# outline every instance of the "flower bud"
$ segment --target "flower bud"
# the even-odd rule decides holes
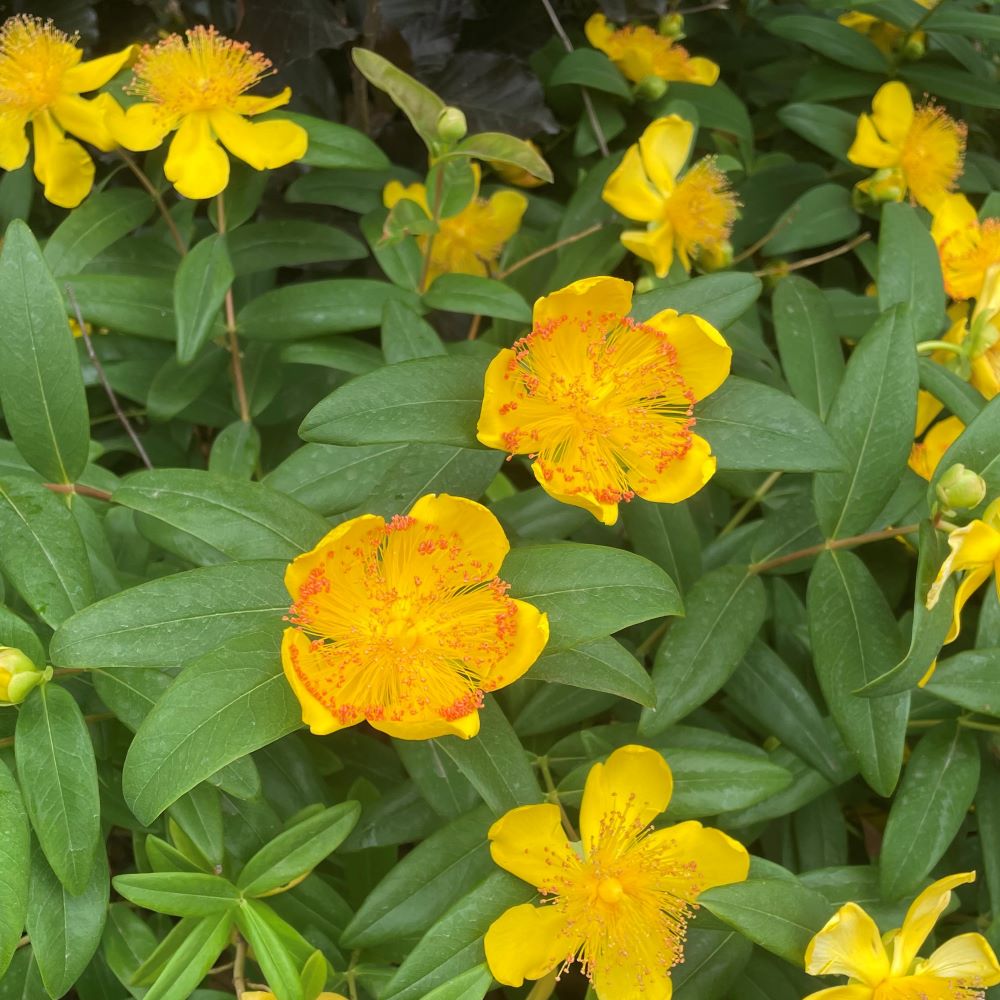
[[[652,101],[657,100],[665,94],[668,88],[668,82],[658,76],[652,74],[646,76],[636,87],[636,96],[640,99],[646,101]]]
[[[902,58],[907,61],[915,61],[921,59],[926,53],[925,34],[920,30],[909,35],[902,46],[901,53]]]
[[[949,510],[972,509],[978,506],[985,498],[987,489],[986,484],[980,475],[958,463],[951,466],[939,479],[936,488],[936,492],[939,502]]]
[[[465,114],[458,108],[453,106],[447,106],[439,114],[436,125],[438,135],[441,141],[448,143],[458,142],[466,135],[468,127]]]
[[[723,240],[709,246],[700,248],[696,257],[697,268],[705,273],[711,273],[728,268],[733,263],[733,247],[729,240]]]
[[[654,279],[647,275],[642,275],[635,281],[635,290],[636,294],[642,294],[653,290],[656,286]]]
[[[11,675],[38,670],[36,666],[22,650],[14,647],[0,646],[0,668],[6,671]]]
[[[49,680],[52,675],[52,668],[39,669],[21,650],[13,647],[0,647],[0,704],[14,705],[20,704],[35,687]]]
[[[675,13],[661,16],[658,23],[658,30],[659,34],[669,38],[677,40],[684,37],[684,18],[682,14]]]
[[[907,191],[905,179],[900,168],[896,167],[878,169],[872,176],[856,185],[855,190],[855,207],[863,210],[866,206],[858,204],[859,196],[862,201],[866,200],[873,205],[879,205],[886,202],[901,202]]]

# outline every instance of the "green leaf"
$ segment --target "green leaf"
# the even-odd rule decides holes
[[[60,881],[72,893],[82,893],[91,877],[100,833],[100,804],[94,751],[86,724],[78,705],[68,692],[54,684],[44,684],[30,695],[18,712],[15,747],[17,770],[27,811],[42,850]]]
[[[4,831],[0,844],[0,981],[2,981],[13,956],[24,927],[28,899],[30,834],[27,816],[18,786],[5,764],[0,759],[0,830]]]
[[[1000,493],[1000,395],[989,401],[940,459],[928,488],[929,504],[936,501],[935,489],[940,478],[952,465],[960,463],[978,474],[986,484],[986,503]]]
[[[423,302],[428,308],[471,315],[482,315],[530,324],[532,315],[531,308],[519,293],[501,281],[475,275],[449,273],[438,276],[423,297]]]
[[[125,478],[113,494],[112,502],[149,515],[192,535],[233,559],[290,559],[311,548],[330,529],[325,521],[302,504],[259,483],[243,482],[195,469],[140,470]]]
[[[122,784],[126,801],[138,817],[148,824],[176,799],[230,763],[296,730],[300,724],[300,708],[281,671],[278,636],[273,633],[244,633],[242,629],[187,666],[143,720],[125,758]]]
[[[523,169],[535,177],[549,184],[554,178],[550,167],[534,147],[526,141],[504,133],[488,132],[475,134],[465,138],[454,147],[453,153],[460,153],[475,159],[506,164]]]
[[[618,642],[610,638],[605,638],[542,656],[531,668],[531,679],[563,684],[613,694],[647,706],[655,705],[655,693],[651,679],[640,662]]]
[[[483,800],[496,815],[514,807],[541,801],[541,793],[525,751],[499,706],[490,698],[480,710],[481,730],[475,739],[464,740],[456,736],[442,737],[434,741],[451,759],[476,789]]]
[[[886,73],[888,69],[886,59],[879,50],[867,37],[829,18],[804,15],[789,15],[769,19],[766,23],[767,29],[774,34],[800,43],[845,66],[875,73]]]
[[[632,314],[635,319],[645,322],[664,309],[675,309],[678,313],[699,315],[718,329],[723,330],[742,316],[759,298],[762,288],[760,280],[750,274],[734,271],[697,277],[678,284],[662,287],[634,296]]]
[[[674,583],[658,566],[633,553],[604,546],[569,543],[514,548],[508,555],[501,570],[502,578],[510,583],[512,595],[536,606],[549,615],[550,637],[547,649],[551,652],[587,643],[643,621],[682,613],[682,604]]]
[[[131,902],[146,909],[178,916],[201,917],[233,910],[239,905],[240,893],[229,881],[216,875],[190,872],[174,871],[133,874],[116,876],[112,881],[117,892]]]
[[[909,456],[915,421],[918,380],[912,328],[905,306],[898,306],[880,318],[853,352],[826,425],[847,460],[846,471],[817,474],[813,491],[820,526],[830,539],[849,536],[868,529],[894,493]]]
[[[989,752],[983,752],[981,764],[981,778],[975,801],[977,827],[980,839],[985,881],[992,906],[995,910],[1000,894],[1000,766]]]
[[[695,410],[696,432],[708,439],[722,469],[744,470],[825,471],[844,468],[845,462],[834,440],[814,414],[794,398],[775,388],[731,375],[710,397],[697,405]]]
[[[208,463],[208,471],[212,474],[245,481],[250,479],[259,462],[261,445],[260,433],[252,423],[236,420],[221,430],[213,441]]]
[[[1000,109],[1000,90],[993,81],[986,81],[958,67],[924,60],[917,65],[900,67],[899,74],[915,93],[931,93],[945,100],[967,103],[975,107],[996,110]]]
[[[198,242],[181,261],[174,280],[173,296],[177,341],[177,358],[181,364],[188,364],[193,360],[207,341],[235,275],[224,234],[213,234]]]
[[[282,938],[273,926],[277,919],[269,907],[257,900],[249,899],[235,912],[237,925],[254,951],[254,955],[268,983],[278,1000],[302,1000],[303,995],[298,973],[298,964],[289,952]]]
[[[493,978],[489,969],[485,964],[481,964],[437,987],[425,996],[424,1000],[482,1000],[490,989],[493,983]]]
[[[969,710],[1000,718],[1000,650],[991,648],[964,651],[940,661],[925,689],[928,693]]]
[[[909,305],[915,339],[920,340],[936,338],[946,321],[945,309],[946,299],[938,251],[927,226],[913,206],[901,203],[889,203],[882,207],[878,252],[878,301],[880,310],[885,311],[898,304]]]
[[[394,739],[393,744],[401,763],[424,799],[438,815],[448,820],[452,820],[464,814],[479,803],[479,795],[475,788],[463,775],[454,762],[433,741]]]
[[[847,152],[854,140],[856,129],[856,116],[837,108],[822,104],[802,103],[791,103],[778,110],[778,119],[789,129],[841,161],[847,161]]]
[[[386,228],[390,214],[380,205],[361,217],[360,228],[376,260],[384,273],[396,286],[419,293],[423,275],[423,257],[415,238],[410,235],[402,235],[397,239],[390,242]],[[393,215],[398,216],[404,204],[413,204],[404,199],[395,206]]]
[[[980,755],[974,735],[955,722],[946,722],[935,727],[923,736],[908,760],[898,792],[891,804],[880,855],[880,884],[883,897],[890,900],[912,895],[942,857],[958,833],[972,804],[980,777]]]
[[[167,278],[128,275],[92,273],[74,276],[67,284],[71,288],[84,319],[99,328],[106,328],[140,337],[174,342],[176,336],[172,284]]]
[[[858,215],[852,204],[850,191],[836,184],[823,184],[801,195],[774,224],[775,235],[768,240],[762,249],[762,253],[771,257],[810,248],[828,245],[847,238],[858,231],[860,224]]]
[[[163,966],[153,985],[145,994],[144,1000],[187,1000],[209,970],[228,943],[234,920],[233,912],[228,910],[199,919],[187,918],[192,922],[175,925],[184,928],[184,933],[177,936],[175,949]],[[137,982],[146,963],[136,973]],[[158,957],[159,947],[149,958]]]
[[[744,567],[727,566],[707,573],[689,591],[686,598],[686,617],[673,623],[657,653],[652,674],[656,693],[656,708],[644,710],[640,723],[640,733],[646,737],[662,732],[704,702],[730,678],[764,621],[766,609],[765,589],[759,577],[749,575]]]
[[[353,379],[318,403],[303,420],[299,433],[305,440],[350,445],[414,442],[469,447],[477,446],[475,430],[482,404],[485,365],[481,360],[469,357],[449,356],[420,358],[388,366]]]
[[[961,35],[971,39],[1000,41],[1000,26],[995,17],[989,14],[951,8],[946,6],[932,12],[924,23],[924,28],[930,31]]]
[[[133,188],[122,187],[94,193],[68,215],[55,229],[45,245],[44,258],[56,278],[77,274],[100,253],[144,223],[154,212],[155,204],[147,193]]]
[[[899,631],[884,595],[860,558],[851,552],[827,550],[818,558],[809,579],[807,603],[816,674],[832,715],[864,778],[879,795],[888,796],[895,786],[902,763],[909,699],[909,693],[869,698],[854,693],[899,662],[902,651]]]
[[[745,937],[732,931],[701,928],[696,925],[689,930],[684,947],[684,961],[672,971],[673,995],[677,1000],[721,1000],[726,996],[735,979],[746,964],[752,952],[752,945]]]
[[[166,666],[173,667],[214,649],[227,640],[259,629],[273,629],[276,635],[290,600],[282,582],[286,564],[282,561],[263,561],[206,567],[179,573],[143,584],[103,600],[74,615],[54,634],[49,652],[53,663],[62,667]]]
[[[133,996],[138,996],[135,988],[131,987],[132,978],[142,962],[156,947],[156,937],[142,918],[125,903],[113,903],[108,910],[108,917],[102,941],[102,954],[109,967],[122,985],[129,989]],[[141,993],[136,999],[141,1000]]]
[[[109,897],[109,871],[104,846],[100,843],[92,855],[89,877],[76,894],[70,894],[57,878],[38,849],[33,849],[31,856],[31,870],[26,927],[42,980],[50,997],[61,997],[70,990],[90,961],[98,947],[106,920]]]
[[[89,443],[89,418],[81,371],[59,288],[45,263],[35,238],[25,223],[17,219],[8,227],[0,254],[0,312],[3,316],[4,332],[0,340],[0,397],[8,430],[24,459],[47,480],[72,483],[80,476],[87,462]]]
[[[388,302],[384,308],[381,330],[381,347],[387,363],[392,364],[423,357],[441,356],[447,353],[441,338],[435,330],[413,310],[397,302]]]
[[[54,627],[66,620],[75,612],[87,607],[94,600],[94,590],[87,550],[77,523],[63,501],[50,491],[27,478],[11,475],[0,480],[0,533],[5,541],[0,548],[0,566],[12,585],[43,621]]]
[[[207,784],[199,784],[169,806],[168,831],[173,841],[186,856],[197,863],[201,870],[219,869],[224,859],[224,835],[220,796],[217,790]]]
[[[824,925],[832,912],[832,907],[821,894],[804,886],[795,879],[752,879],[739,883],[711,888],[699,895],[698,903],[756,944],[798,966],[802,966],[808,942]]]
[[[629,101],[632,96],[632,88],[616,67],[605,54],[594,49],[583,48],[570,51],[561,57],[552,70],[547,81],[547,87],[564,86],[581,86],[606,92]]]
[[[790,786],[792,782],[792,773],[766,758],[700,748],[668,748],[663,751],[674,777],[674,787],[666,817],[675,822],[701,818],[750,806],[767,799]]]
[[[777,345],[783,370],[797,399],[821,418],[825,419],[844,375],[845,361],[832,310],[827,299],[815,284],[797,275],[789,275],[779,282],[773,298],[773,316]]]
[[[346,125],[282,109],[275,112],[272,117],[297,123],[309,133],[308,151],[297,161],[308,166],[332,169],[381,170],[390,168],[390,161],[378,146],[367,136],[357,130]]]
[[[622,519],[635,552],[659,565],[684,592],[701,574],[701,546],[689,507],[685,504],[659,504],[645,501],[637,497],[622,508]]]
[[[355,826],[361,811],[359,803],[349,800],[309,817],[285,830],[259,851],[246,863],[237,880],[237,886],[246,896],[263,896],[308,873],[337,848]]]
[[[955,373],[925,356],[918,360],[918,370],[921,388],[925,389],[940,400],[949,410],[967,425],[971,423],[984,407],[985,401],[978,391]]]
[[[206,346],[195,360],[189,364],[181,364],[175,353],[171,355],[158,370],[149,385],[146,400],[148,414],[152,421],[166,422],[175,417],[205,395],[212,386],[218,384],[228,365],[228,354],[212,343]]]
[[[33,630],[19,616],[4,606],[0,604],[0,644],[10,646],[21,649],[33,663],[40,664],[46,661],[46,650]]]
[[[266,292],[250,301],[237,315],[237,324],[240,334],[246,338],[273,341],[288,341],[376,328],[380,325],[384,306],[389,301],[397,301],[419,309],[419,299],[415,292],[382,281],[360,278],[338,278],[283,286]]]
[[[322,262],[360,260],[367,256],[367,250],[360,241],[339,229],[323,223],[294,219],[277,219],[244,225],[226,236],[232,268],[237,276],[285,267],[293,267]],[[347,127],[325,123],[351,132]]]

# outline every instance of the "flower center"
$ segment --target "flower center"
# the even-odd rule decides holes
[[[52,105],[61,94],[64,74],[80,61],[81,53],[69,36],[55,28],[53,24],[27,15],[17,15],[8,19],[0,30],[0,112],[30,116]]]
[[[735,221],[738,202],[734,193],[729,190],[726,176],[714,166],[710,158],[705,158],[692,166],[685,175],[667,201],[664,210],[666,219],[673,228],[676,240],[687,249],[697,247],[713,247],[727,239]]]
[[[620,881],[613,877],[601,879],[598,885],[598,894],[601,900],[609,904],[616,904],[621,900],[624,894],[624,890]]]
[[[935,201],[952,188],[956,179],[961,172],[965,145],[966,127],[948,116],[941,108],[927,104],[916,109],[911,127],[904,141],[900,159],[905,178],[914,199],[920,203],[933,208]]]

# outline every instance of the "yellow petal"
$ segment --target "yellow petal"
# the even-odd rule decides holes
[[[309,579],[311,573],[325,564],[327,553],[336,548],[361,545],[373,531],[383,531],[385,527],[384,519],[375,515],[366,514],[343,522],[331,530],[309,551],[295,557],[286,569],[284,577],[285,586],[293,600],[298,598],[303,587]]]
[[[892,146],[898,149],[902,146],[914,120],[914,106],[908,88],[902,82],[892,81],[879,88],[872,101],[872,120],[882,138]]]
[[[602,821],[610,814],[618,814],[625,826],[635,825],[636,831],[645,827],[666,808],[671,796],[673,784],[671,771],[662,755],[644,746],[628,745],[613,752],[604,764],[598,763],[591,768],[586,781],[580,813],[580,829],[584,850],[588,851],[599,841]]]
[[[873,1000],[874,992],[870,987],[863,985],[850,985],[848,986],[839,986],[826,989],[808,995],[804,1000]]]
[[[805,953],[805,971],[812,975],[845,975],[872,987],[878,986],[889,974],[889,961],[878,928],[870,916],[854,902],[845,904],[811,940]]]
[[[320,667],[308,638],[296,628],[289,628],[284,631],[281,652],[283,671],[302,709],[302,721],[315,735],[326,735],[361,721],[363,717],[360,713],[345,719],[337,717],[316,697],[312,689],[312,678]]]
[[[252,124],[229,110],[219,110],[210,113],[211,126],[220,140],[232,154],[258,170],[278,168],[299,159],[305,154],[308,143],[308,133],[299,125],[288,120],[276,119]]]
[[[101,94],[92,100],[87,100],[75,95],[62,96],[55,101],[52,107],[52,112],[61,127],[71,134],[106,152],[114,149],[116,143],[106,124],[106,117],[116,103],[109,94]]]
[[[64,92],[75,94],[85,93],[98,89],[106,84],[124,67],[133,61],[138,52],[138,46],[130,45],[118,52],[91,60],[82,62],[62,74],[62,85]]]
[[[952,624],[945,641],[947,645],[959,636],[961,624],[961,615],[964,605],[975,592],[987,581],[994,570],[992,566],[977,566],[967,571],[956,590]]]
[[[516,599],[514,603],[517,608],[516,629],[513,646],[509,653],[492,668],[484,681],[484,688],[491,691],[507,686],[522,676],[535,662],[547,644],[550,630],[547,616],[532,605]]]
[[[643,476],[644,481],[640,482],[637,477],[631,484],[639,496],[649,501],[661,503],[677,503],[687,499],[702,489],[715,473],[717,462],[707,441],[695,433],[691,440],[691,446],[683,457],[670,463],[661,471],[657,471],[656,462],[641,463],[637,460],[633,467]]]
[[[698,821],[687,821],[654,832],[648,839],[659,855],[667,859],[676,859],[678,869],[687,868],[691,875],[683,879],[671,880],[673,892],[693,903],[700,893],[713,887],[745,881],[749,871],[749,854],[742,844],[718,829],[704,827]]]
[[[33,134],[35,145],[34,174],[44,186],[44,197],[52,203],[64,208],[74,208],[82,202],[92,189],[95,167],[89,155],[78,142],[66,137],[47,110],[37,114],[33,121]]]
[[[950,902],[952,890],[961,885],[972,883],[976,876],[975,872],[955,874],[936,881],[919,894],[908,909],[901,929],[893,940],[893,951],[891,972],[892,976],[902,976],[906,974],[938,919]]]
[[[855,138],[847,154],[849,161],[856,164],[873,168],[885,168],[894,166],[899,163],[900,153],[898,149],[885,141],[880,137],[870,117],[863,113],[858,120]]]
[[[672,993],[672,982],[669,970],[664,968],[655,966],[638,968],[636,962],[626,959],[616,960],[617,956],[606,957],[594,970],[593,983],[598,1000],[670,1000]]]
[[[608,23],[606,17],[601,13],[595,13],[585,22],[584,29],[588,42],[597,49],[607,52],[606,46],[609,38],[614,34],[613,30]]]
[[[477,439],[486,446],[508,452],[515,441],[504,436],[514,430],[520,424],[515,411],[520,396],[515,390],[515,380],[506,376],[515,358],[514,350],[504,349],[495,356],[488,366],[484,380],[484,398],[477,426]],[[530,445],[524,444],[525,448],[530,450]]]
[[[143,151],[157,148],[176,123],[163,116],[158,106],[151,103],[141,103],[133,105],[125,111],[114,101],[105,107],[105,123],[113,139],[124,148],[134,151]]]
[[[527,198],[520,192],[506,190],[496,192],[486,201],[484,225],[480,224],[478,234],[487,244],[501,245],[507,242],[518,230],[528,205]]]
[[[676,180],[688,157],[694,140],[695,128],[693,124],[677,115],[672,115],[655,120],[645,131],[639,139],[642,162],[646,173],[656,188],[665,195],[673,190]],[[630,217],[640,219],[639,215]]]
[[[538,299],[535,303],[533,313],[533,323],[536,328],[566,319],[575,320],[597,320],[604,316],[620,318],[626,316],[631,308],[633,285],[629,282],[613,277],[600,276],[580,279],[560,290]]]
[[[233,109],[237,114],[253,116],[278,108],[287,104],[292,96],[290,87],[286,87],[274,97],[244,95],[237,97],[233,103]]]
[[[951,194],[943,198],[936,208],[932,221],[931,232],[932,236],[939,247],[949,236],[972,227],[978,228],[979,220],[975,209],[966,197],[961,194]]]
[[[920,457],[916,465],[913,461],[914,455],[911,451],[910,467],[925,479],[930,480],[946,451],[961,435],[965,427],[964,423],[955,416],[951,416],[934,424],[925,436],[921,445],[915,445],[914,449]]]
[[[720,69],[719,65],[704,57],[693,57],[688,60],[687,65],[686,82],[707,86],[713,86],[717,81],[720,74]]]
[[[943,409],[943,404],[928,391],[921,389],[918,393],[916,422],[914,436],[917,437],[921,435],[931,422]]]
[[[225,189],[229,179],[229,162],[225,153],[213,137],[207,114],[199,112],[188,115],[183,118],[171,143],[164,167],[164,174],[174,185],[178,192],[191,199],[204,199],[214,197]]]
[[[989,355],[995,348],[988,352],[983,354],[973,360],[970,382],[987,400],[992,399],[1000,393],[1000,365],[992,363]]]
[[[579,863],[563,831],[559,808],[552,803],[519,807],[509,811],[492,825],[488,833],[491,854],[497,865],[543,892],[551,892],[558,880],[579,868]]]
[[[674,233],[670,224],[665,222],[649,231],[629,230],[621,233],[621,243],[630,251],[637,256],[652,263],[657,277],[665,279],[670,269],[674,255]],[[689,262],[684,267],[690,269]]]
[[[19,169],[26,162],[30,146],[26,133],[26,117],[12,114],[0,115],[0,169],[8,171]]]
[[[1000,983],[1000,966],[996,955],[986,939],[978,933],[966,933],[953,938],[935,950],[927,961],[919,963],[914,971],[918,975],[927,975],[939,978],[963,980],[984,987],[990,987]]]
[[[948,539],[950,551],[928,593],[927,606],[933,609],[945,581],[954,573],[963,570],[967,571],[956,592],[952,627],[945,642],[951,642],[959,635],[961,610],[975,591],[989,578],[1000,558],[1000,530],[983,520],[974,520],[962,528],[952,531]]]
[[[546,493],[559,502],[586,510],[605,525],[611,526],[618,522],[618,505],[614,503],[601,502],[593,493],[581,492],[570,493],[562,490],[550,479],[546,477],[545,472],[539,462],[534,462],[531,467],[533,474]]]
[[[401,200],[410,200],[421,206],[425,212],[429,212],[426,195],[426,187],[416,183],[406,186],[397,180],[393,180],[388,182],[383,190],[383,203],[386,208],[391,208]]]
[[[725,339],[716,328],[700,317],[692,314],[678,315],[677,310],[669,309],[656,314],[643,324],[666,333],[670,344],[675,348],[677,368],[687,387],[694,395],[695,401],[703,400],[720,386],[730,374],[732,351]]]
[[[602,198],[624,217],[638,221],[649,222],[660,218],[664,210],[663,196],[652,184],[645,171],[639,145],[629,147],[619,165],[608,178],[602,193]]]
[[[487,963],[495,979],[504,985],[520,987],[526,979],[536,980],[540,978],[572,956],[576,949],[576,942],[570,937],[565,916],[554,906],[535,907],[530,904],[522,904],[508,910],[489,927],[484,938],[484,946]]]
[[[446,720],[436,716],[423,719],[399,721],[369,719],[371,727],[398,739],[419,740],[439,738],[445,736],[457,736],[463,739],[470,739],[479,734],[480,720],[477,710],[456,720]]]
[[[469,499],[445,494],[430,494],[417,499],[408,514],[422,524],[435,525],[445,535],[454,534],[460,542],[462,548],[483,564],[483,579],[499,574],[501,565],[510,549],[510,545],[502,527],[494,514],[481,504]]]

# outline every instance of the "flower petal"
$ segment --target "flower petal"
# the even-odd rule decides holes
[[[662,217],[665,205],[663,194],[654,187],[644,168],[639,146],[635,145],[628,147],[620,164],[610,175],[602,192],[602,199],[628,219],[645,222],[653,221]],[[672,184],[665,192],[672,189]]]
[[[646,173],[656,188],[665,196],[673,191],[676,180],[689,156],[694,141],[695,127],[692,123],[675,114],[654,121],[643,133],[639,140],[642,162]]]
[[[93,60],[82,62],[62,74],[62,91],[74,94],[86,93],[98,89],[106,84],[124,67],[132,62],[138,53],[138,46],[130,45],[119,51]]]
[[[609,526],[614,525],[618,518],[618,504],[599,501],[593,492],[569,492],[559,488],[552,477],[548,477],[542,465],[537,461],[532,464],[531,469],[536,479],[548,495],[559,502],[586,510],[602,523]]]
[[[0,115],[0,169],[11,171],[18,169],[26,162],[30,147],[26,132],[27,119],[23,116],[11,114]]]
[[[87,100],[76,95],[64,95],[57,99],[52,106],[52,112],[61,127],[70,133],[105,152],[113,150],[116,143],[106,123],[107,115],[112,112],[110,107],[117,104],[109,94],[101,94],[92,100]]]
[[[928,391],[922,389],[918,391],[917,408],[917,413],[914,434],[916,438],[923,433],[934,419],[944,408],[942,403]]]
[[[415,202],[423,208],[425,212],[429,212],[426,194],[426,186],[416,183],[405,186],[398,180],[390,180],[383,190],[383,203],[386,208],[393,208],[397,202],[405,199]]]
[[[607,42],[614,32],[603,13],[595,13],[585,22],[584,31],[588,42],[595,48],[607,52]]]
[[[518,807],[509,811],[491,826],[488,833],[491,855],[497,865],[543,892],[551,892],[556,884],[580,868],[579,862],[562,828],[559,808],[552,803]]]
[[[704,57],[692,57],[687,61],[686,76],[686,81],[695,84],[710,86],[714,85],[718,80],[720,73],[719,65]]]
[[[698,821],[687,821],[654,832],[643,843],[649,851],[655,851],[659,857],[677,860],[679,868],[686,868],[690,873],[689,877],[670,880],[670,889],[682,898],[694,903],[700,893],[710,888],[745,881],[749,871],[749,854],[743,845],[720,830],[704,827]]]
[[[902,927],[894,939],[891,972],[892,976],[905,976],[938,919],[950,902],[952,890],[961,885],[973,883],[976,876],[975,871],[952,875],[936,881],[919,894],[908,909]]]
[[[872,101],[872,120],[882,138],[889,144],[897,149],[901,148],[914,120],[914,105],[908,89],[905,84],[898,81],[891,81],[879,88]]]
[[[631,962],[628,958],[613,961],[607,957],[595,967],[593,976],[594,990],[599,1000],[670,1000],[672,993],[672,982],[669,970],[654,964],[648,965],[638,963],[630,953]]]
[[[978,229],[979,223],[978,216],[974,207],[963,194],[951,194],[944,197],[937,206],[932,219],[931,234],[939,247],[951,235],[972,228]]]
[[[805,971],[811,975],[845,975],[872,987],[878,986],[889,974],[889,961],[878,928],[870,916],[857,904],[850,902],[845,904],[811,940],[805,953]]]
[[[894,166],[899,163],[900,154],[899,150],[883,140],[879,135],[871,118],[866,114],[861,114],[858,119],[855,138],[847,153],[848,160],[854,164],[875,168],[885,168]]]
[[[141,103],[132,105],[125,111],[115,102],[105,106],[105,123],[113,139],[124,148],[134,151],[144,151],[158,147],[168,133],[176,124],[163,116],[158,106],[151,103]]]
[[[986,939],[978,933],[966,933],[953,938],[935,950],[927,961],[918,963],[915,974],[967,981],[979,987],[990,987],[1000,983],[1000,964],[994,951]]]
[[[715,473],[718,461],[711,454],[711,445],[696,433],[691,440],[691,446],[683,457],[670,463],[661,471],[657,470],[655,460],[647,464],[638,462],[633,466],[640,475],[635,477],[631,484],[639,496],[646,500],[661,503],[677,503],[687,499],[702,489]]]
[[[204,199],[213,197],[222,192],[228,183],[230,170],[228,158],[212,134],[207,114],[193,113],[183,118],[171,143],[164,167],[164,174],[174,185],[178,192],[191,199]]]
[[[847,985],[845,986],[838,986],[818,991],[805,997],[804,1000],[873,1000],[874,992],[870,987],[863,985]]]
[[[34,172],[36,177],[44,186],[44,197],[52,203],[64,208],[74,208],[82,202],[92,188],[95,168],[90,156],[79,143],[65,136],[48,111],[43,111],[33,119],[33,134],[35,146]]]
[[[654,315],[642,324],[666,333],[668,340],[676,351],[676,365],[688,389],[692,391],[696,401],[703,400],[720,386],[730,374],[732,350],[718,330],[701,317],[690,314],[678,315],[677,310],[668,309]]]
[[[950,416],[934,424],[924,437],[922,442],[913,446],[908,465],[920,476],[929,481],[945,453],[964,431],[965,425],[958,417]]]
[[[527,198],[519,192],[507,190],[494,192],[482,207],[482,211],[478,213],[477,240],[497,247],[507,242],[518,230],[528,206]]]
[[[652,263],[657,277],[666,278],[673,261],[675,249],[675,236],[672,226],[665,222],[649,230],[627,230],[622,233],[620,238],[623,245],[631,252],[640,258]],[[685,269],[689,271],[689,263],[684,263]]]
[[[491,669],[484,681],[484,689],[492,691],[507,686],[522,676],[536,661],[548,642],[550,630],[547,615],[539,611],[535,606],[523,601],[514,600],[517,611],[514,645],[510,652]]]
[[[618,814],[623,825],[636,827],[637,831],[647,825],[668,806],[672,792],[673,784],[671,771],[663,756],[654,750],[643,746],[627,745],[614,751],[604,764],[598,763],[591,768],[586,781],[580,813],[580,831],[584,850],[588,851],[599,841],[602,822],[611,814]]]
[[[290,87],[285,87],[282,91],[272,97],[249,95],[242,95],[236,98],[233,104],[233,110],[239,115],[246,115],[251,116],[258,115],[285,105],[291,100],[291,91]]]
[[[613,277],[600,276],[580,279],[560,290],[538,299],[535,303],[533,313],[533,326],[539,327],[569,319],[579,321],[598,320],[602,317],[625,317],[631,309],[633,285],[629,282]]]
[[[327,553],[336,548],[346,548],[363,544],[373,531],[382,532],[385,527],[385,520],[377,515],[366,514],[341,523],[321,538],[311,550],[295,557],[287,566],[284,577],[285,586],[293,600],[297,599],[312,573],[325,565]]]
[[[445,494],[430,494],[419,498],[409,511],[409,516],[424,524],[436,526],[443,535],[455,535],[460,542],[461,547],[484,565],[482,578],[486,579],[498,575],[502,563],[510,549],[510,545],[502,527],[494,514],[481,504],[469,499]]]
[[[317,661],[310,639],[296,628],[289,628],[284,631],[281,652],[283,671],[302,709],[302,721],[315,735],[326,735],[361,721],[364,716],[359,712],[348,718],[338,717],[319,701],[312,691],[310,679],[314,672],[310,668]],[[320,665],[317,670],[324,668]]]
[[[211,125],[219,139],[232,154],[258,170],[278,168],[299,159],[305,154],[308,144],[308,134],[300,125],[287,120],[275,119],[257,123],[252,123],[227,109],[210,112]]]
[[[471,739],[479,733],[480,721],[478,711],[474,711],[456,720],[448,720],[435,716],[422,719],[395,721],[384,719],[370,719],[369,723],[373,728],[398,739],[415,740],[432,739],[452,735],[465,739]]]
[[[963,570],[967,571],[956,592],[952,626],[944,643],[952,642],[959,634],[961,610],[977,588],[988,579],[1000,557],[1000,532],[984,521],[975,519],[967,525],[950,533],[948,541],[951,552],[943,563],[935,580],[928,592],[927,601],[928,608],[933,608],[937,601],[945,581],[956,572]]]
[[[503,349],[493,359],[487,368],[484,380],[484,398],[477,426],[477,439],[486,446],[504,451],[510,451],[508,446],[514,440],[503,436],[514,430],[521,423],[515,411],[521,396],[516,390],[517,382],[507,374],[515,357],[512,349]]]
[[[484,938],[484,946],[487,963],[495,979],[504,985],[520,987],[526,979],[538,980],[575,953],[577,942],[570,936],[565,915],[554,906],[535,907],[530,904],[522,904],[508,910],[489,927]]]

